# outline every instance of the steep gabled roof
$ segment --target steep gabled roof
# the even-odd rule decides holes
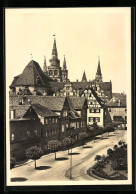
[[[86,97],[79,97],[71,96],[66,97],[68,98],[68,101],[71,109],[82,109],[84,105],[86,99],[84,98]]]
[[[15,112],[15,119],[19,119],[24,117],[28,110],[30,109],[31,105],[12,105],[10,106],[9,107],[9,118],[11,118],[11,110],[14,110]]]
[[[61,111],[63,108],[65,100],[65,97],[48,96],[38,96],[28,95],[30,96],[26,96],[25,99],[24,103],[27,104],[29,104],[28,99],[31,103],[32,104],[39,104],[44,107],[46,107],[50,110],[57,111]],[[22,101],[23,96],[19,95],[21,96],[10,96],[10,105],[18,105],[20,101],[21,99]]]
[[[40,66],[36,61],[32,60],[31,60],[25,68],[21,75],[20,74],[18,78],[15,77],[11,85],[12,87],[12,85],[17,86],[23,86],[27,85],[31,86],[35,85],[39,85],[48,87],[49,85],[49,83],[48,82],[53,80],[51,78],[44,74]],[[39,83],[37,83],[37,78],[38,80]]]
[[[50,110],[46,107],[44,107],[39,104],[32,104],[33,109],[34,109],[37,114],[43,117],[59,117],[59,115],[58,115],[52,111]]]
[[[104,103],[104,102],[97,94],[92,87],[88,88],[90,89],[93,95],[96,99],[99,104],[103,107],[105,106]]]

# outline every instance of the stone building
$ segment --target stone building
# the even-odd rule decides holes
[[[127,109],[126,100],[126,96],[125,94],[113,93],[113,97],[107,104],[108,115],[109,115],[112,122],[112,124],[113,124],[119,127],[123,128],[127,127]]]

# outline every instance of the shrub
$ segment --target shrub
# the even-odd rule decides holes
[[[30,147],[26,150],[26,157],[29,159],[31,159],[35,161],[35,170],[36,168],[36,160],[40,158],[43,154],[43,151],[40,147],[34,146]]]
[[[16,161],[17,160],[13,157],[10,157],[10,169],[14,168]]]
[[[78,139],[81,140],[82,144],[84,143],[82,142],[86,139],[87,135],[85,132],[80,132],[82,133],[79,133]]]
[[[62,146],[66,148],[68,148],[68,153],[69,155],[69,150],[70,146],[72,143],[72,139],[68,137],[67,137],[63,139],[62,142]]]
[[[110,158],[113,154],[113,151],[110,147],[107,151],[107,153],[109,156]]]
[[[101,159],[101,155],[96,155],[94,160],[96,161],[100,161]]]

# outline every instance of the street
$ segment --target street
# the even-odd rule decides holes
[[[86,171],[94,164],[94,159],[96,155],[101,154],[99,155],[107,154],[107,150],[109,147],[114,148],[112,147],[120,141],[118,140],[123,140],[127,143],[126,137],[127,139],[127,131],[123,130],[119,130],[116,132],[110,132],[109,137],[108,136],[106,132],[103,136],[103,138],[101,141],[101,136],[96,136],[99,137],[95,142],[91,141],[85,144],[84,147],[82,146],[72,149],[72,155],[68,155],[68,151],[67,150],[65,151],[57,152],[57,159],[55,162],[55,158],[54,154],[45,155],[37,161],[37,170],[34,169],[34,162],[30,162],[22,166],[21,166],[14,168],[10,171],[11,173],[11,178],[25,178],[27,182],[28,181],[69,181],[70,173],[70,160],[72,156],[72,181],[73,180],[79,181],[88,180],[94,180],[94,178],[88,175]]]

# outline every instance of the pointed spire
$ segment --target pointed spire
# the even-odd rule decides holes
[[[58,57],[57,49],[56,44],[56,39],[54,37],[54,42],[52,51],[52,55]]]
[[[82,82],[87,82],[87,80],[85,70],[82,77]]]
[[[97,71],[96,75],[101,75],[99,76],[103,75],[101,73],[100,61],[100,57],[98,55],[98,64]]]
[[[66,62],[65,55],[64,55],[63,68],[63,70],[66,70]]]
[[[45,55],[44,54],[44,59],[43,72],[46,73],[47,72],[46,59]]]

